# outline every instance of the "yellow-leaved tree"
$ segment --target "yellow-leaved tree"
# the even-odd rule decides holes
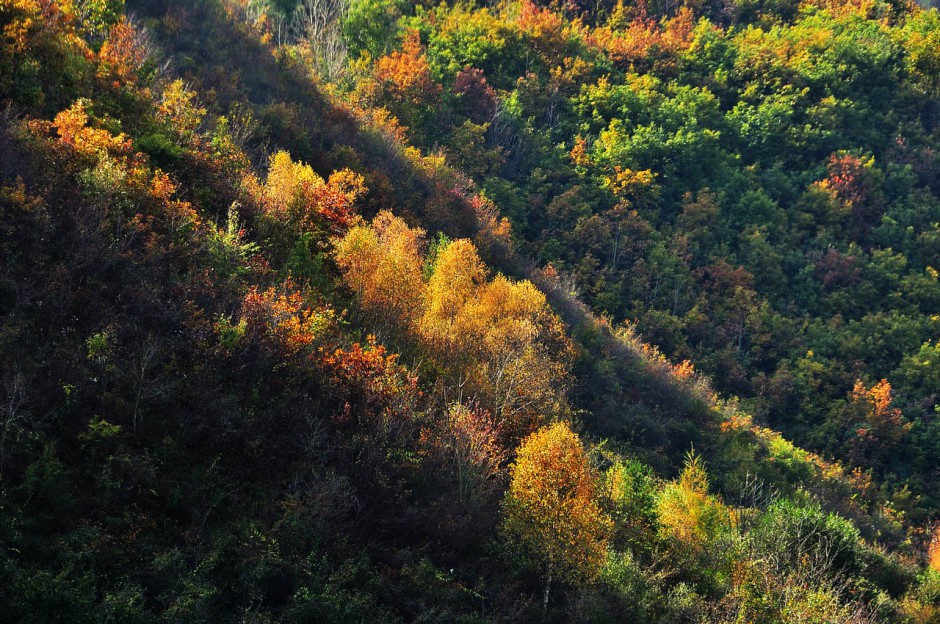
[[[387,211],[381,211],[369,225],[362,224],[352,227],[345,236],[336,241],[335,256],[347,282],[358,296],[360,306],[377,333],[382,334],[395,330],[406,332],[412,329],[425,306],[426,286],[423,280],[421,250],[424,234],[423,230],[408,227],[404,221]]]
[[[597,481],[588,463],[581,440],[565,422],[558,422],[542,428],[527,437],[518,448],[516,459],[510,467],[510,484],[504,502],[504,530],[511,543],[520,547],[530,561],[539,567],[544,580],[543,608],[547,609],[552,581],[558,579],[575,585],[594,578],[605,564],[611,522],[598,505]]]
[[[685,468],[678,481],[667,484],[659,496],[657,511],[661,536],[668,542],[676,559],[693,568],[704,569],[707,576],[718,573],[702,559],[708,559],[715,563],[720,559],[717,546],[722,537],[728,535],[733,525],[734,518],[731,510],[715,496],[708,494],[708,479],[704,464],[700,457],[691,451],[687,456]]]
[[[343,232],[353,221],[353,202],[366,191],[362,176],[347,169],[334,172],[326,181],[314,171],[310,165],[297,161],[293,161],[287,152],[279,151],[271,156],[265,182],[261,192],[261,203],[267,216],[294,223],[306,231],[323,230],[329,233]]]

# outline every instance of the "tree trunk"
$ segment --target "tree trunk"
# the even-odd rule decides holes
[[[552,580],[552,575],[550,571],[547,576],[546,583],[543,595],[543,622],[547,616],[547,610],[549,602],[550,588]]]

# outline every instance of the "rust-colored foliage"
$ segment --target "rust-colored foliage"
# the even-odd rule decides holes
[[[394,425],[397,419],[410,413],[414,401],[420,394],[417,384],[417,378],[398,362],[398,355],[388,353],[384,346],[376,343],[374,336],[369,336],[366,347],[357,342],[348,348],[338,348],[320,357],[330,376],[334,391],[339,393],[344,402],[344,409],[337,417],[340,421],[361,420],[365,418],[378,422],[385,428]]]
[[[246,324],[246,332],[249,336],[262,340],[284,354],[291,354],[312,348],[334,320],[334,313],[328,308],[312,309],[304,300],[302,295],[293,288],[293,284],[289,280],[279,288],[272,287],[263,291],[253,286],[245,297],[242,308],[242,316]]]
[[[468,66],[456,75],[453,89],[454,93],[461,96],[462,105],[470,119],[477,123],[482,123],[490,121],[496,113],[497,98],[494,90],[487,82],[485,76],[481,70]]]
[[[112,79],[114,87],[136,84],[137,79],[137,73],[145,63],[148,53],[145,43],[141,35],[129,22],[127,18],[123,18],[112,27],[98,54],[98,75]]]
[[[873,186],[868,171],[872,165],[872,161],[864,161],[855,155],[844,153],[831,155],[827,164],[828,175],[823,184],[834,191],[839,199],[851,206],[862,204],[871,196]]]
[[[857,256],[844,254],[834,249],[831,249],[815,263],[814,271],[816,276],[826,288],[837,288],[855,286],[861,279],[861,271],[857,264]]]
[[[422,437],[432,456],[436,456],[442,465],[446,465],[456,484],[457,499],[466,509],[471,509],[483,503],[491,494],[497,485],[501,466],[506,456],[506,451],[499,443],[499,432],[488,411],[455,403],[447,408],[445,416],[434,428],[423,432]]]

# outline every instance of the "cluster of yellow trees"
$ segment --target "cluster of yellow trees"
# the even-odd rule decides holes
[[[439,393],[444,403],[475,404],[489,414],[503,439],[520,439],[551,417],[562,412],[573,349],[559,318],[550,309],[543,294],[528,281],[513,281],[499,274],[490,279],[472,241],[442,239],[425,254],[425,232],[384,211],[369,224],[359,223],[337,242],[335,256],[349,286],[356,293],[364,319],[382,338],[403,339],[415,344],[440,374]]]

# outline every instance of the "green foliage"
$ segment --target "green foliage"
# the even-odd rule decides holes
[[[399,20],[408,8],[408,3],[404,0],[389,2],[374,0],[354,0],[350,3],[342,24],[343,35],[351,55],[356,58],[367,54],[374,59],[378,58],[388,52],[397,36]]]
[[[118,22],[124,14],[125,0],[76,0],[75,5],[76,11],[82,20],[85,26],[94,32],[103,32]]]

